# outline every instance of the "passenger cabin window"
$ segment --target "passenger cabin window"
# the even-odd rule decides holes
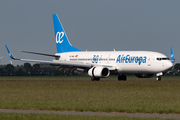
[[[162,60],[171,60],[168,58],[157,58],[157,60],[161,61]]]

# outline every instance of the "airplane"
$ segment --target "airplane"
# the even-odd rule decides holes
[[[1,59],[5,56],[1,56],[3,57],[0,57],[0,61],[1,63]]]
[[[31,62],[46,63],[57,66],[62,66],[72,68],[72,70],[82,70],[83,72],[87,72],[89,76],[90,76],[92,81],[99,81],[100,79],[101,78],[105,78],[110,76],[110,74],[118,74],[118,80],[121,81],[121,80],[126,81],[127,77],[126,78],[126,74],[135,74],[136,77],[141,78],[149,78],[155,76],[157,76],[156,80],[160,82],[162,74],[163,75],[167,73],[166,72],[172,69],[175,60],[172,47],[171,48],[171,59],[170,59],[165,55],[161,53],[157,52],[145,51],[94,51],[82,51],[71,45],[71,44],[68,39],[66,34],[57,14],[52,14],[53,20],[57,53],[54,54],[38,53],[39,52],[21,51],[21,52],[34,54],[47,56],[56,58],[51,61],[40,60],[24,59],[20,59],[13,56],[6,44],[5,46],[8,52],[10,58],[14,60],[18,60],[27,62]]]
[[[1,60],[4,56],[1,56],[3,57],[0,57]]]

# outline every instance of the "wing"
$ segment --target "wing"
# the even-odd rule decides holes
[[[82,67],[89,68],[92,66],[90,64],[86,64],[82,62],[75,62],[63,61],[55,60],[49,61],[39,60],[25,59],[17,59],[19,60],[27,62],[34,62],[41,63],[45,63],[53,65],[60,65],[65,66],[69,66]]]
[[[20,59],[13,56],[13,55],[7,46],[6,44],[5,46],[8,52],[10,58],[14,60],[18,60],[26,62],[30,62],[43,63],[49,64],[57,66],[63,66],[74,67],[85,68],[89,68],[87,69],[94,67],[94,65],[83,62],[76,62],[72,61],[74,62],[68,61],[53,60],[51,61],[40,60],[26,59]],[[100,66],[102,66],[107,68],[111,71],[113,71],[117,69],[116,66],[108,65],[110,64],[106,64],[100,65],[102,64],[96,64],[95,67]],[[46,54],[42,53],[38,53],[32,52],[23,51],[23,52],[30,53],[34,54],[43,55],[54,57],[59,57],[61,56]]]
[[[92,67],[91,64],[87,64],[83,62],[76,62],[64,61],[54,60],[50,61],[40,60],[24,59],[20,59],[13,56],[13,55],[7,46],[6,44],[5,46],[8,52],[10,58],[14,60],[18,60],[26,62],[34,62],[41,63],[45,63],[53,65],[57,65],[70,66],[80,67],[91,68]],[[61,56],[53,55],[45,54],[41,53],[29,52],[24,51],[27,53],[37,54],[42,55],[51,56],[55,57],[59,57]]]

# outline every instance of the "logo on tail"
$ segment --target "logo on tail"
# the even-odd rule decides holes
[[[62,39],[64,36],[64,32],[57,32],[56,35],[56,43],[60,43],[60,45],[63,41],[63,39]]]

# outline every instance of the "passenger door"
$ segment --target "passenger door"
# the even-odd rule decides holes
[[[151,54],[148,58],[147,65],[150,66],[151,66],[152,55]]]

